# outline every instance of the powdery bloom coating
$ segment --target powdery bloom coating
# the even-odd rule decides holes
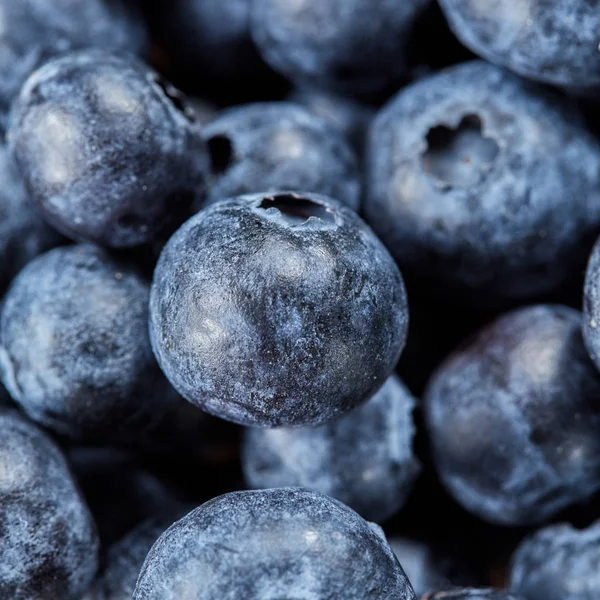
[[[600,368],[600,241],[597,241],[592,251],[587,268],[584,288],[583,307],[583,315],[584,315],[582,327],[584,341],[590,356],[599,370]]]
[[[0,296],[2,296],[13,277],[32,259],[62,242],[63,238],[37,215],[31,205],[21,177],[6,147],[0,145]]]
[[[547,527],[538,531],[523,541],[513,556],[510,577],[510,589],[529,600],[591,600],[600,597],[600,521],[585,529],[579,531],[566,523]]]
[[[32,419],[57,432],[80,439],[106,441],[140,435],[169,409],[176,396],[160,371],[152,354],[147,329],[149,286],[139,275],[98,248],[90,245],[74,245],[55,249],[35,259],[17,276],[6,295],[0,318],[0,362],[3,380],[12,397]]]
[[[18,0],[0,0],[0,119],[3,126],[11,103],[26,79],[34,70],[49,59],[67,52],[87,48],[96,48],[109,52],[143,54],[148,46],[148,36],[134,1],[126,0]]]
[[[50,600],[79,600],[93,579],[97,568],[99,542],[91,516],[80,495],[60,451],[48,437],[13,411],[0,409],[0,524],[0,597],[18,600],[33,600],[39,598]]]
[[[244,194],[274,191],[283,189],[325,194],[358,211],[361,191],[358,160],[341,133],[324,120],[298,105],[287,102],[272,102],[251,104],[227,110],[205,127],[203,133],[212,163],[208,201],[212,202]]]
[[[338,499],[355,510],[366,519],[381,522],[394,515],[405,503],[420,469],[419,461],[413,453],[412,443],[415,432],[412,413],[416,401],[397,377],[391,376],[381,388],[366,403],[339,419],[318,427],[275,429],[249,429],[246,433],[243,455],[243,465],[246,481],[252,488],[266,488],[299,486],[315,490]]]
[[[474,52],[492,62],[506,67],[524,77],[555,85],[591,88],[600,86],[600,57],[599,46],[600,14],[595,3],[588,0],[505,0],[484,1],[477,0],[439,0],[454,33],[461,41]]]
[[[435,464],[441,480],[456,500],[471,512],[491,522],[506,525],[529,525],[544,521],[568,505],[584,500],[600,488],[600,379],[582,344],[580,312],[562,306],[541,305],[510,312],[482,330],[473,341],[449,357],[433,376],[425,395],[425,416]]]
[[[401,567],[387,543],[380,528],[365,521],[342,503],[317,493],[295,488],[230,493],[205,503],[169,528],[155,543],[144,564],[132,600],[178,600],[189,597],[195,600],[261,600],[281,598],[300,600],[415,600],[415,595]]]
[[[272,426],[294,426],[323,423],[344,413],[368,399],[389,377],[403,348],[408,320],[407,303],[402,277],[388,252],[361,219],[351,210],[329,198],[320,195],[282,192],[271,195],[251,195],[216,203],[189,219],[166,244],[156,268],[150,296],[150,337],[157,361],[175,388],[186,399],[215,415],[245,425]]]
[[[576,104],[480,60],[452,67],[404,88],[375,117],[369,135],[367,178],[368,190],[364,204],[366,218],[404,270],[440,292],[440,288],[472,306],[508,307],[557,289],[576,271],[584,266],[600,224],[600,144],[586,129]]]
[[[91,241],[112,247],[130,247],[153,241],[159,234],[175,229],[188,215],[192,202],[202,194],[207,161],[204,145],[192,112],[184,103],[180,93],[143,64],[96,51],[87,51],[70,54],[47,63],[29,77],[12,109],[9,130],[9,145],[19,167],[32,200],[43,217],[60,231],[74,239]]]
[[[346,93],[368,94],[383,90],[395,83],[406,72],[407,50],[415,24],[430,4],[430,0],[368,0],[322,0],[318,2],[303,0],[253,0],[251,11],[251,30],[253,38],[266,62],[300,87],[314,86]]]

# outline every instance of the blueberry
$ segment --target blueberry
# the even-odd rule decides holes
[[[303,105],[318,117],[324,120],[341,132],[359,154],[363,153],[365,144],[367,128],[374,115],[375,109],[368,105],[357,101],[351,98],[316,89],[296,89],[289,95],[289,100]]]
[[[93,522],[59,450],[48,437],[13,411],[1,408],[0,415],[0,527],[2,542],[0,546],[0,597],[17,600],[78,600],[92,581],[97,567],[98,542]]]
[[[268,598],[315,600],[365,600],[369,598],[404,600],[415,600],[411,586],[378,527],[368,523],[340,502],[317,493],[295,488],[230,493],[205,503],[169,528],[154,545],[145,562],[132,600],[168,600],[189,597],[198,600],[262,600]]]
[[[12,279],[25,264],[41,253],[59,244],[62,240],[61,236],[42,221],[36,214],[31,206],[21,178],[6,147],[0,144],[0,298]]]
[[[368,94],[379,92],[396,83],[407,70],[407,51],[411,34],[419,18],[430,4],[430,0],[407,0],[400,2],[393,0],[322,0],[315,2],[280,0],[253,0],[251,15],[251,29],[253,38],[267,63],[301,87],[314,86],[345,93]]]
[[[433,593],[424,595],[422,600],[524,600],[524,599],[511,593],[503,591],[488,589],[480,589],[471,588],[467,589],[457,589],[450,591]]]
[[[598,241],[592,251],[588,264],[586,275],[584,291],[583,311],[584,315],[583,324],[583,335],[585,344],[592,359],[600,370],[600,241]]]
[[[567,524],[553,525],[538,531],[521,543],[513,557],[510,579],[510,588],[527,600],[592,600],[600,597],[600,581],[598,577],[598,568],[600,557],[600,521],[583,530],[577,530]]]
[[[84,497],[97,525],[100,540],[103,548],[113,546],[128,533],[145,522],[179,510],[183,503],[178,493],[152,472],[136,457],[122,449],[107,447],[90,447],[80,446],[71,448],[67,455],[68,462],[81,488]]]
[[[202,86],[201,90],[214,96],[220,96],[228,100],[232,94],[242,97],[260,93],[261,88],[274,83],[274,75],[261,58],[251,38],[250,31],[250,0],[157,0],[155,4],[152,17],[154,28],[162,45],[168,53],[171,70],[189,86],[196,87]]]
[[[125,536],[109,549],[105,568],[97,584],[97,590],[98,600],[130,600],[134,592],[137,579],[146,557],[153,545],[162,533],[173,523],[173,519],[155,518],[143,522]]]
[[[190,110],[185,105],[180,93],[141,63],[93,51],[69,54],[50,62],[31,75],[13,107],[9,132],[9,141],[32,198],[42,216],[62,232],[75,239],[88,240],[114,247],[130,247],[151,241],[161,231],[184,220],[192,202],[201,193],[207,162],[204,145]]]
[[[427,592],[454,587],[461,585],[476,583],[477,577],[470,571],[469,567],[459,560],[456,556],[435,551],[427,544],[409,538],[391,538],[389,542],[392,549],[402,566],[418,598]]]
[[[216,203],[188,220],[167,243],[156,266],[150,299],[150,337],[157,360],[176,390],[184,397],[214,415],[245,425],[276,426],[318,424],[341,415],[364,401],[382,385],[395,366],[404,343],[408,320],[406,296],[401,275],[385,248],[354,212],[323,195],[282,192],[271,195],[256,194]]]
[[[600,379],[584,348],[581,333],[581,314],[571,309],[556,305],[538,305],[508,313],[483,330],[467,345],[453,354],[435,373],[425,394],[425,415],[435,462],[442,481],[456,500],[473,513],[491,522],[506,525],[534,524],[549,518],[568,505],[586,499],[600,487]]]
[[[10,104],[18,93],[21,86],[30,73],[51,57],[76,49],[95,47],[109,51],[143,53],[148,45],[147,34],[133,2],[126,0],[18,0],[0,0],[0,11],[2,27],[2,36],[0,44],[0,120],[3,127]]]
[[[575,105],[493,66],[477,61],[462,64],[421,80],[401,91],[375,118],[369,135],[368,191],[364,209],[368,221],[408,274],[473,306],[487,305],[498,307],[533,298],[557,289],[584,264],[590,247],[588,237],[600,227],[600,195],[597,184],[600,171],[600,145],[586,130]]]
[[[543,82],[563,86],[572,86],[588,88],[600,85],[600,55],[598,51],[600,20],[600,15],[594,2],[587,0],[572,0],[565,2],[558,0],[531,0],[516,3],[512,0],[498,0],[483,4],[467,0],[440,0],[441,5],[454,32],[461,41],[474,52],[492,62],[506,67],[524,77]]]
[[[258,103],[230,109],[205,127],[204,135],[211,161],[211,184],[208,200],[212,202],[243,194],[287,189],[328,195],[357,210],[360,200],[359,170],[355,155],[341,134],[325,121],[296,104],[279,102],[275,103]]]
[[[412,413],[415,401],[406,388],[395,376],[391,376],[375,395],[365,404],[338,420],[315,428],[251,429],[247,431],[243,456],[244,473],[248,484],[254,488],[267,488],[291,486],[302,486],[337,498],[367,519],[379,522],[386,520],[401,508],[412,488],[421,466],[411,450],[414,431]]]
[[[117,439],[139,435],[169,408],[174,393],[158,368],[152,354],[147,331],[149,285],[134,272],[112,259],[101,249],[86,244],[54,249],[31,262],[15,279],[6,295],[0,321],[0,362],[3,372],[3,380],[12,397],[32,419],[62,434],[84,439]]]

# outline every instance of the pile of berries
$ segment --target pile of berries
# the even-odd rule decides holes
[[[600,126],[600,5],[587,0],[0,0],[0,483],[0,600],[598,600],[600,593],[600,244]]]

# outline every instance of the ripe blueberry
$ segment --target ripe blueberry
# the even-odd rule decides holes
[[[381,529],[365,521],[342,503],[323,495],[296,488],[284,488],[268,490],[230,493],[207,502],[170,527],[153,546],[144,564],[132,600],[178,600],[186,596],[199,600],[262,600],[266,598],[301,598],[305,600],[364,600],[369,597],[399,600],[415,600],[415,595],[401,567],[386,541]]]
[[[10,145],[33,201],[41,215],[64,234],[78,240],[87,240],[113,247],[130,247],[152,241],[158,234],[181,223],[189,214],[190,206],[196,197],[201,195],[207,162],[204,146],[192,113],[183,102],[181,94],[152,71],[134,60],[89,51],[67,55],[45,64],[28,79],[13,107],[9,131]]]
[[[456,500],[473,513],[491,522],[506,525],[530,525],[546,520],[568,505],[587,499],[600,487],[600,378],[584,347],[581,334],[581,315],[575,310],[561,306],[539,305],[508,313],[480,332],[475,339],[449,357],[432,378],[425,396],[425,415],[435,464],[442,481]]]
[[[403,346],[408,320],[406,296],[400,272],[381,243],[353,211],[322,195],[283,193],[247,195],[214,204],[188,220],[169,241],[162,252],[154,274],[150,300],[150,335],[156,358],[166,375],[180,395],[215,415],[244,425],[275,426],[319,424],[334,418],[362,403],[384,383],[396,364]]]

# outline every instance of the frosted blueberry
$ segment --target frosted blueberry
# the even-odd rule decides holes
[[[9,143],[33,202],[42,216],[60,231],[76,240],[87,240],[113,247],[130,247],[153,241],[159,235],[173,230],[188,216],[192,202],[202,195],[207,159],[203,141],[194,120],[194,114],[185,103],[181,93],[144,65],[130,58],[126,59],[95,51],[72,53],[47,63],[29,77],[12,108],[9,131]]]
[[[309,488],[339,499],[367,519],[379,522],[386,520],[400,509],[408,497],[420,468],[419,462],[413,454],[412,443],[415,431],[412,416],[415,400],[404,386],[395,376],[391,376],[381,388],[363,405],[337,420],[317,427],[274,429],[249,429],[246,433],[243,456],[244,473],[248,484],[254,488],[267,488],[297,486]]]
[[[481,331],[476,338],[450,356],[431,378],[424,400],[425,416],[435,464],[442,481],[456,500],[476,515],[491,522],[504,525],[527,525],[543,522],[568,505],[588,499],[600,486],[600,378],[584,347],[581,334],[581,314],[564,306],[538,305],[508,313]]]
[[[150,336],[155,355],[167,377],[182,396],[216,416],[246,425],[275,426],[318,424],[339,416],[363,402],[383,384],[393,369],[403,348],[408,319],[406,296],[400,272],[381,243],[355,213],[334,200],[316,194],[281,192],[244,196],[214,204],[191,218],[175,233],[164,248],[156,268],[150,296]]]
[[[42,432],[11,410],[0,409],[0,538],[0,597],[17,600],[79,600],[93,579],[97,568],[99,545],[94,524],[58,447]]]
[[[365,521],[342,503],[317,493],[295,488],[285,488],[226,494],[204,504],[170,527],[153,546],[140,573],[133,600],[174,600],[189,597],[195,600],[264,600],[268,598],[285,598],[291,600],[368,600],[415,600],[415,595],[400,565],[389,547],[381,530]]]

